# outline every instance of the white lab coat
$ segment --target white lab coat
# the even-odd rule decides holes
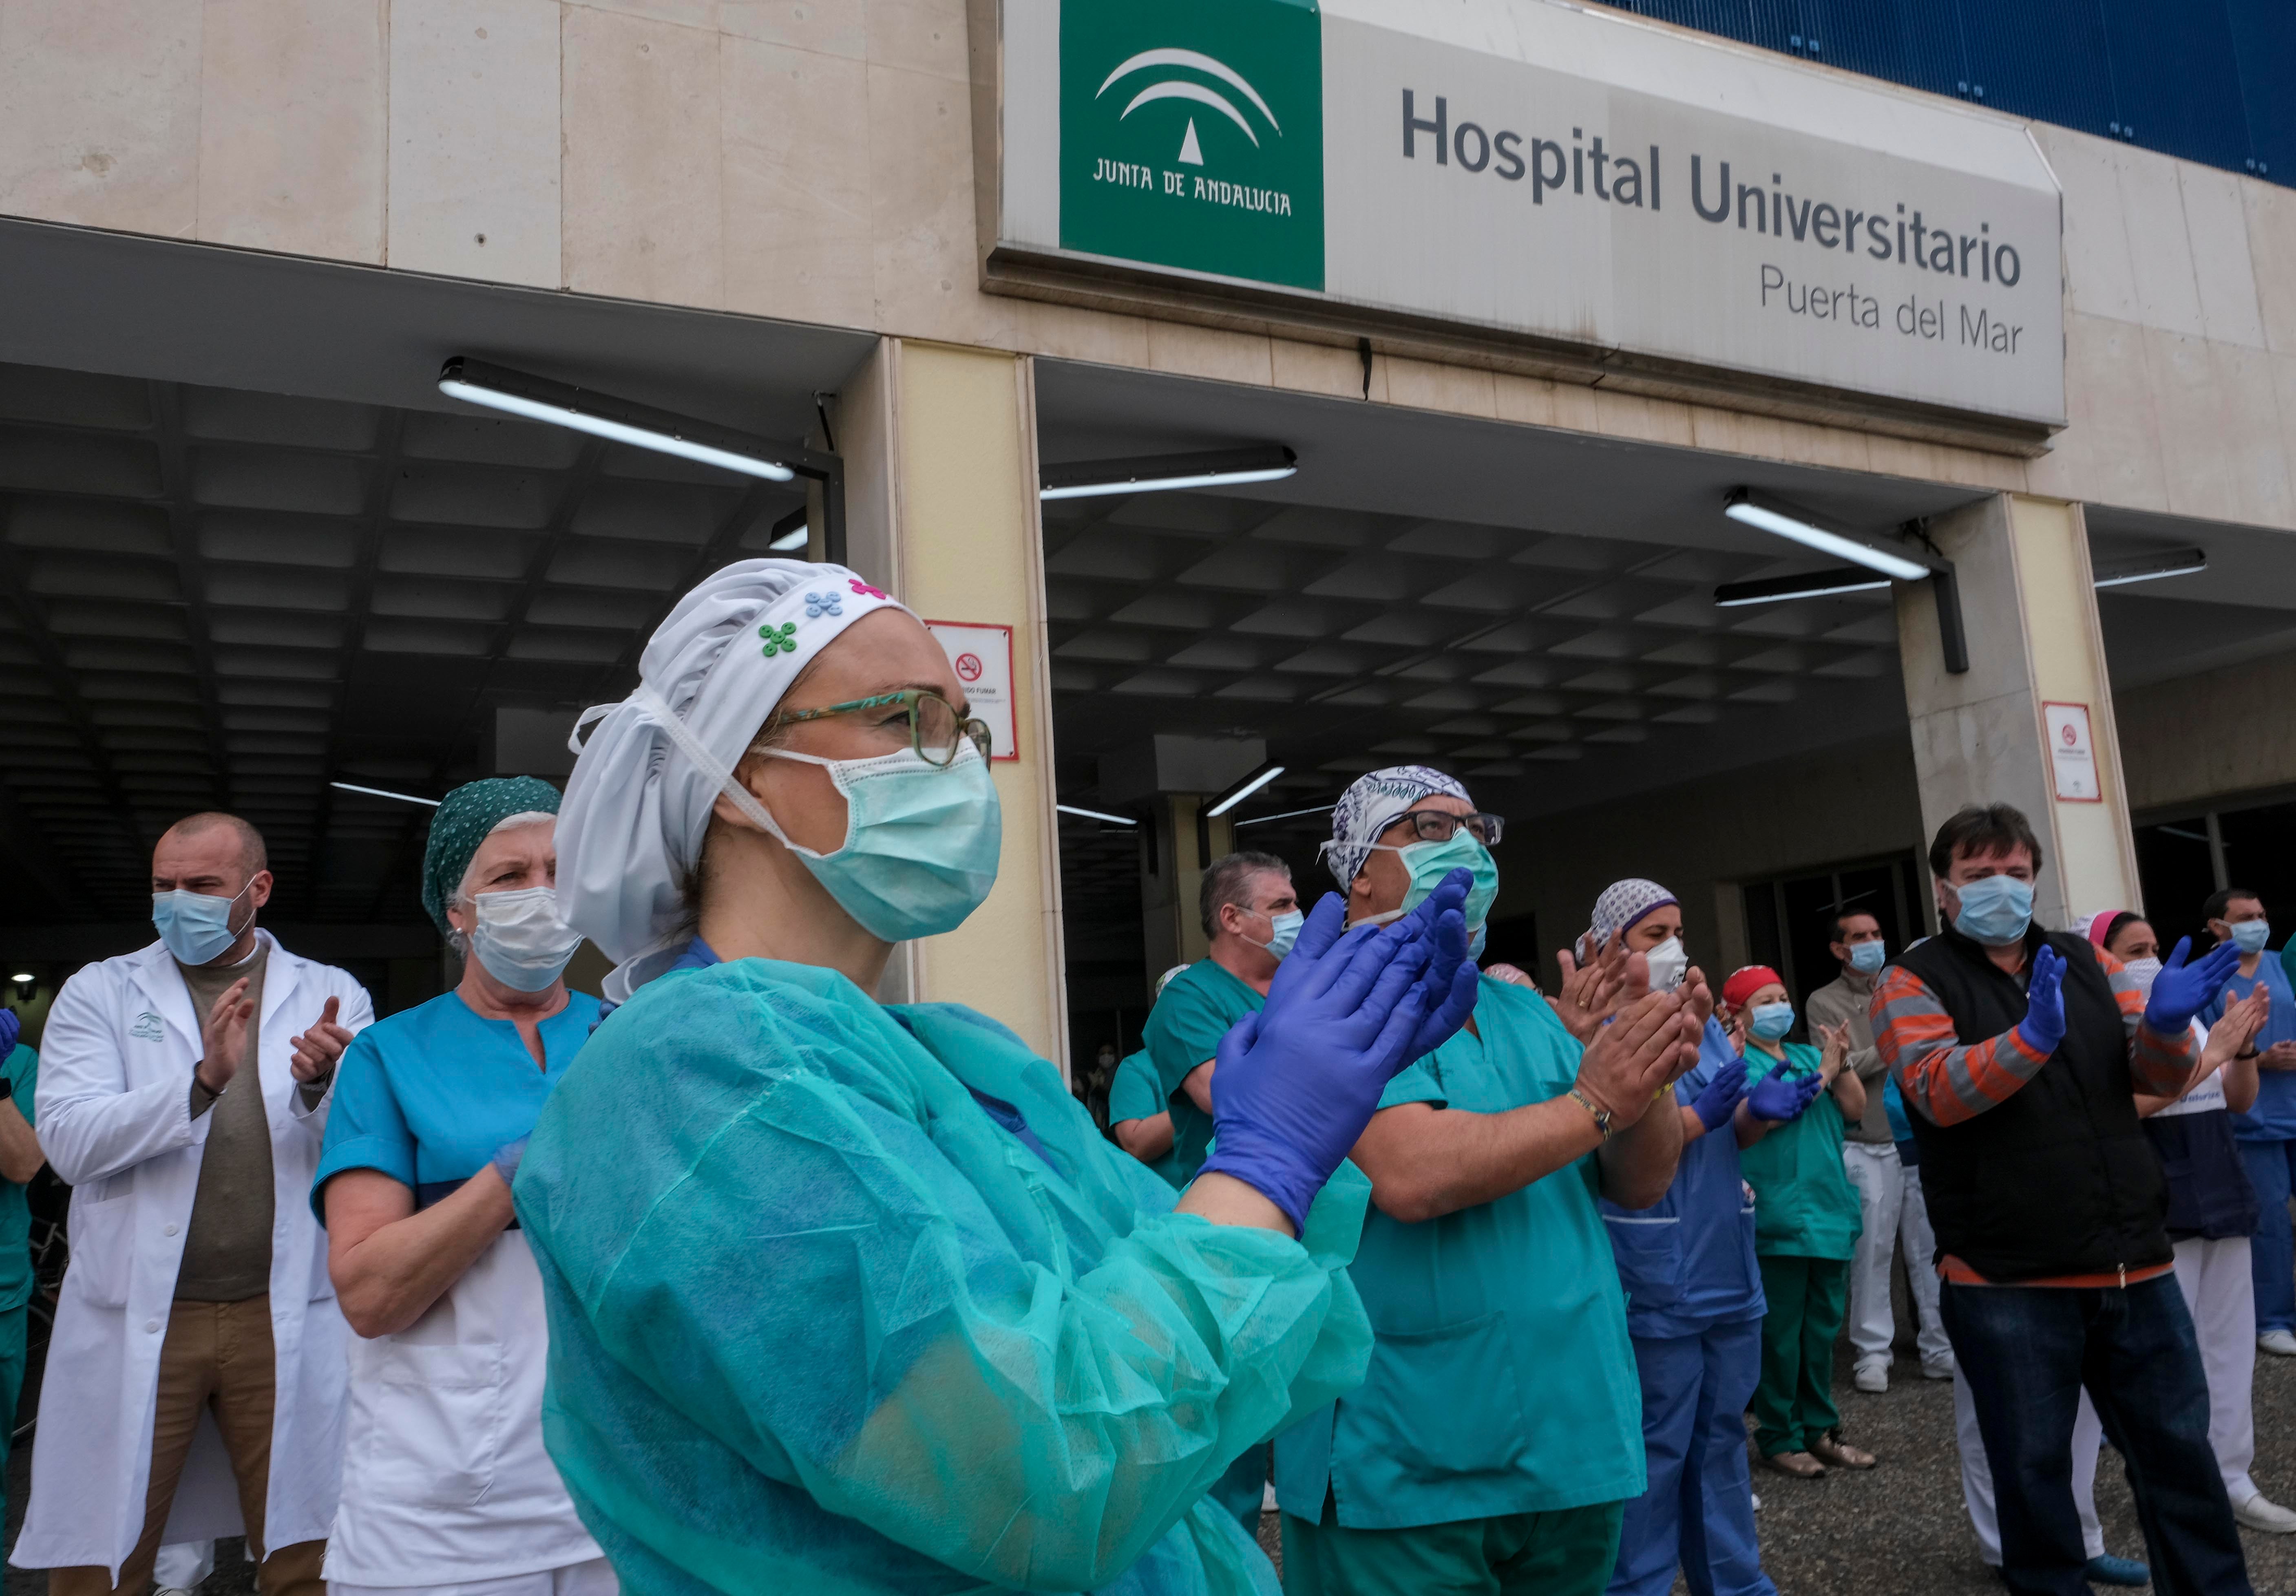
[[[56,995],[42,1039],[37,1134],[51,1167],[75,1189],[70,1216],[70,1253],[41,1393],[30,1502],[11,1561],[25,1568],[102,1565],[114,1578],[144,1528],[159,1363],[211,1113],[191,1117],[189,1084],[202,1047],[189,990],[163,944],[144,950],[81,969]],[[373,1020],[369,995],[347,972],[298,957],[259,931],[269,948],[257,1052],[228,1089],[260,1083],[271,1138],[275,1183],[270,1305],[277,1379],[264,1534],[267,1550],[326,1537],[337,1507],[342,1447],[348,1328],[333,1299],[324,1236],[308,1203],[328,1104],[307,1111],[291,1072],[291,1038],[319,1020],[327,998],[340,998],[339,1023],[356,1032]],[[211,1418],[203,1415],[164,1539],[186,1542],[242,1533],[235,1494]]]

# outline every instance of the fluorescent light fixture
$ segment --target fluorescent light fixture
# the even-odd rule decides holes
[[[447,361],[437,383],[441,393],[458,400],[767,480],[787,483],[796,475],[789,466],[744,447],[746,440],[705,423],[458,356]]]
[[[11,979],[19,984],[30,984],[35,982],[36,978],[35,975],[29,972],[18,972],[12,976]]]
[[[1095,819],[1108,823],[1123,826],[1136,826],[1139,823],[1136,818],[1063,804],[1056,804],[1055,808],[1061,813],[1080,817]]]
[[[1296,454],[1286,446],[1268,445],[1225,451],[1072,462],[1042,468],[1039,498],[1046,501],[1107,495],[1239,485],[1283,479],[1296,474]]]
[[[783,552],[801,549],[806,546],[809,536],[808,527],[801,522],[797,527],[773,538],[767,544],[769,551]]]
[[[1741,487],[1726,499],[1725,512],[1730,519],[1902,581],[1915,581],[1931,575],[1931,565],[1874,546],[1853,536],[1824,527],[1813,513]]]
[[[2168,551],[2131,560],[2115,561],[2095,570],[2094,586],[2102,588],[2202,571],[2208,568],[2206,552],[2195,546]]]
[[[432,807],[439,806],[440,801],[340,782],[330,782],[329,786],[342,790]]]
[[[1717,607],[1735,607],[1889,588],[1889,580],[1862,567],[1842,567],[1775,577],[1717,585],[1713,598]]]
[[[1330,813],[1336,806],[1325,805],[1267,815],[1251,817],[1232,823],[1236,829],[1249,826],[1315,814]]]
[[[1245,798],[1267,785],[1284,772],[1285,766],[1271,764],[1254,773],[1204,811],[1209,817],[1217,817],[1228,812]]]

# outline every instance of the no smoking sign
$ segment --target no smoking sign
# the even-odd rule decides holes
[[[1018,760],[1016,722],[1013,694],[1013,667],[1011,627],[1000,625],[928,620],[926,625],[942,646],[955,675],[964,685],[970,714],[990,727],[993,760]]]

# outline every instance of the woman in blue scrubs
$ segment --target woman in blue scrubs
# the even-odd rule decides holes
[[[423,904],[465,960],[456,989],[368,1027],[349,1047],[337,1077],[312,1198],[329,1230],[331,1276],[352,1330],[341,1500],[324,1566],[332,1596],[419,1590],[467,1596],[614,1596],[616,1576],[583,1526],[543,1445],[541,1412],[547,1354],[541,1276],[513,1213],[509,1183],[528,1134],[596,1020],[600,1000],[567,990],[562,971],[581,940],[557,916],[554,837],[560,795],[546,782],[530,777],[472,782],[451,793],[434,814],[423,868]]]

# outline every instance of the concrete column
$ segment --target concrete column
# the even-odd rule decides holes
[[[1958,676],[1945,671],[1933,598],[1927,584],[1899,585],[1897,615],[1923,828],[1923,844],[1953,812],[1967,804],[2009,802],[2030,816],[2048,855],[2036,894],[2036,918],[2048,929],[2069,928],[2072,916],[2108,908],[2141,908],[2127,797],[2080,506],[2003,493],[1931,522],[1929,535],[1956,566],[1971,665]],[[2059,798],[2045,705],[2080,704],[2089,716],[2098,797],[2094,802]]]
[[[1004,830],[997,881],[988,898],[956,932],[902,945],[880,994],[889,1000],[964,1002],[1009,1026],[1066,1075],[1068,1044],[1056,836],[1048,651],[1038,502],[1033,368],[1027,357],[888,338],[839,398],[837,442],[848,465],[849,561],[929,620],[1000,624],[1013,628],[1016,759],[992,764]]]

